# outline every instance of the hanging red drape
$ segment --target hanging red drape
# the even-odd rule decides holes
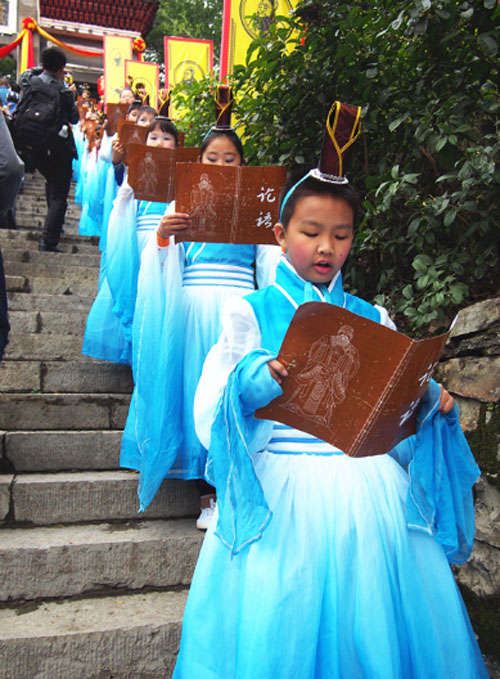
[[[11,44],[0,47],[0,58],[4,57],[11,53],[22,40],[24,36],[28,31],[24,29],[16,38]]]
[[[0,58],[4,57],[11,53],[19,43],[22,43],[21,68],[21,72],[34,66],[32,35],[35,30],[44,38],[64,49],[81,56],[102,58],[104,54],[103,50],[96,50],[92,51],[88,50],[80,49],[65,43],[51,35],[37,24],[36,20],[31,17],[26,17],[22,23],[23,29],[11,44],[0,47]],[[144,40],[140,37],[136,37],[133,42],[133,49],[136,54],[139,61],[143,61],[143,54],[146,48]]]

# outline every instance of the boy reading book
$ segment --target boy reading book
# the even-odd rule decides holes
[[[280,221],[275,227],[276,238],[286,252],[278,266],[275,284],[225,305],[222,336],[207,357],[195,401],[197,431],[208,452],[206,476],[217,488],[217,512],[207,532],[188,597],[174,679],[293,679],[462,679],[487,678],[487,673],[447,559],[462,561],[471,549],[473,514],[470,489],[479,472],[458,425],[456,408],[450,395],[433,382],[421,406],[417,436],[407,439],[389,454],[356,458],[309,434],[275,422],[255,420],[254,412],[280,394],[288,373],[275,358],[296,307],[311,300],[342,306],[357,314],[392,327],[387,312],[343,291],[341,269],[351,247],[357,212],[355,194],[342,175],[342,159],[359,129],[359,109],[335,102],[328,117],[329,130],[320,165],[284,195]],[[432,487],[437,477],[447,483]]]

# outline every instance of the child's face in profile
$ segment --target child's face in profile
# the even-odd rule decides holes
[[[342,267],[349,253],[353,238],[353,210],[345,200],[327,195],[309,195],[298,200],[286,231],[281,223],[275,225],[274,230],[277,241],[286,250],[290,260],[297,272],[303,279],[315,283],[327,285]]]
[[[201,161],[202,164],[231,165],[236,166],[241,165],[242,159],[237,149],[231,140],[226,135],[220,135],[212,140],[207,146],[204,151]]]
[[[175,140],[174,136],[170,133],[162,131],[159,125],[156,125],[149,133],[146,142],[147,146],[163,148],[175,149]]]
[[[146,112],[141,112],[137,119],[136,123],[141,126],[149,126],[149,125],[152,121],[154,119],[155,115],[154,113]]]

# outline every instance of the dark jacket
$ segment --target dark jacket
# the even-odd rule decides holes
[[[79,119],[79,115],[72,91],[68,88],[64,82],[60,82],[50,71],[44,70],[40,67],[35,67],[24,72],[21,76],[19,83],[22,89],[21,96],[21,102],[24,93],[29,86],[32,76],[39,76],[41,81],[51,88],[58,88],[60,95],[60,131],[65,124],[68,129],[68,137],[59,137],[58,143],[63,143],[67,148],[71,150],[73,157],[77,157],[76,147],[71,129],[70,124],[76,124]]]

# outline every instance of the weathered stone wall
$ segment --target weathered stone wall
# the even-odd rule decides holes
[[[475,630],[479,637],[483,652],[490,654],[500,660],[500,297],[478,303],[461,311],[452,332],[436,376],[456,398],[461,410],[461,422],[472,450],[482,471],[482,476],[475,486],[476,536],[472,556],[466,564],[456,568],[456,576],[464,595]]]

